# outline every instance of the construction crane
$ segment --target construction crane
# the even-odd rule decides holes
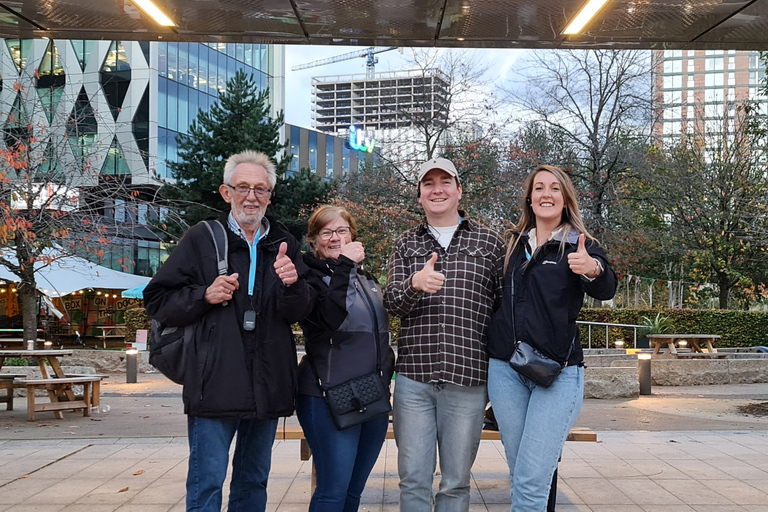
[[[389,47],[383,48],[369,47],[369,48],[343,54],[333,57],[322,59],[304,64],[293,66],[290,70],[296,71],[339,62],[349,60],[356,58],[367,58],[366,67],[366,79],[373,79],[375,74],[375,65],[378,61],[376,54],[398,49],[398,47]]]

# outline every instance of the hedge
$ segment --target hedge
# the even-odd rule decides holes
[[[768,346],[768,313],[732,310],[665,309],[612,309],[608,308],[590,309],[581,310],[579,320],[583,321],[639,325],[641,317],[648,316],[652,317],[659,313],[670,318],[673,326],[670,334],[716,334],[721,336],[715,346],[720,347],[737,347]],[[633,338],[633,329],[609,328],[609,339],[611,346],[616,339],[623,339],[629,343]],[[600,328],[596,336],[593,326],[593,346],[604,346],[604,329]],[[587,327],[581,325],[582,338],[586,344]]]
[[[716,343],[716,347],[735,347],[768,346],[768,313],[730,310],[664,309],[657,310],[641,309],[618,309],[604,308],[590,309],[586,308],[581,311],[579,321],[639,325],[643,316],[654,316],[659,313],[670,318],[673,325],[672,333],[701,334],[718,334],[722,338]],[[135,339],[135,329],[150,329],[150,320],[143,308],[136,308],[126,311],[126,339]],[[621,338],[631,345],[633,338],[633,329],[611,327],[609,331],[609,345]],[[604,327],[593,327],[593,347],[604,347]],[[392,343],[396,346],[399,332],[400,318],[390,317],[390,331],[392,335]],[[588,327],[581,325],[582,343],[586,347]],[[298,336],[298,341],[303,344],[303,336]],[[294,329],[299,329],[298,325],[294,325]]]

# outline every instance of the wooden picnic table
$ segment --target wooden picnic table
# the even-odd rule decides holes
[[[52,349],[50,350],[0,350],[0,369],[1,371],[6,358],[36,358],[42,375],[43,379],[67,378],[59,363],[58,358],[72,355],[73,350],[66,350]],[[51,402],[59,401],[55,391],[52,389],[47,390]],[[71,390],[67,390],[65,394],[66,398],[71,401],[75,401],[75,395]],[[61,419],[63,418],[61,411],[55,411],[56,418]],[[49,373],[48,368],[45,363],[47,360],[53,372],[53,376]]]
[[[720,335],[704,334],[649,334],[647,337],[654,345],[653,355],[659,355],[662,345],[667,344],[667,353],[677,357],[679,354],[675,346],[676,342],[686,341],[689,345],[692,353],[704,354],[704,351],[699,344],[705,344],[709,357],[714,358],[719,358],[713,344],[716,340],[720,338]]]

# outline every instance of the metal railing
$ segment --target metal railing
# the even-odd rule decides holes
[[[626,324],[606,323],[598,322],[576,321],[577,325],[586,325],[588,328],[588,348],[592,349],[592,327],[595,326],[605,327],[605,347],[609,349],[609,330],[611,327],[628,328],[633,329],[633,348],[637,348],[638,329],[645,327],[640,325]]]

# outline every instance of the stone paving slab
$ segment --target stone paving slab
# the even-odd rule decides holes
[[[620,511],[659,512],[764,512],[768,502],[768,432],[726,431],[676,431],[654,432],[628,431],[599,431],[597,443],[570,442],[566,445],[559,471],[557,512],[615,512]],[[13,440],[0,441],[0,512],[94,511],[114,512],[183,511],[187,453],[186,439],[179,437],[152,438]],[[269,486],[268,512],[306,511],[309,502],[311,470],[310,463],[299,461],[299,441],[277,441],[274,446],[272,471]],[[500,441],[483,441],[473,472],[470,511],[507,511],[510,503],[507,470]],[[361,511],[397,511],[398,485],[395,442],[387,440],[362,496]]]

